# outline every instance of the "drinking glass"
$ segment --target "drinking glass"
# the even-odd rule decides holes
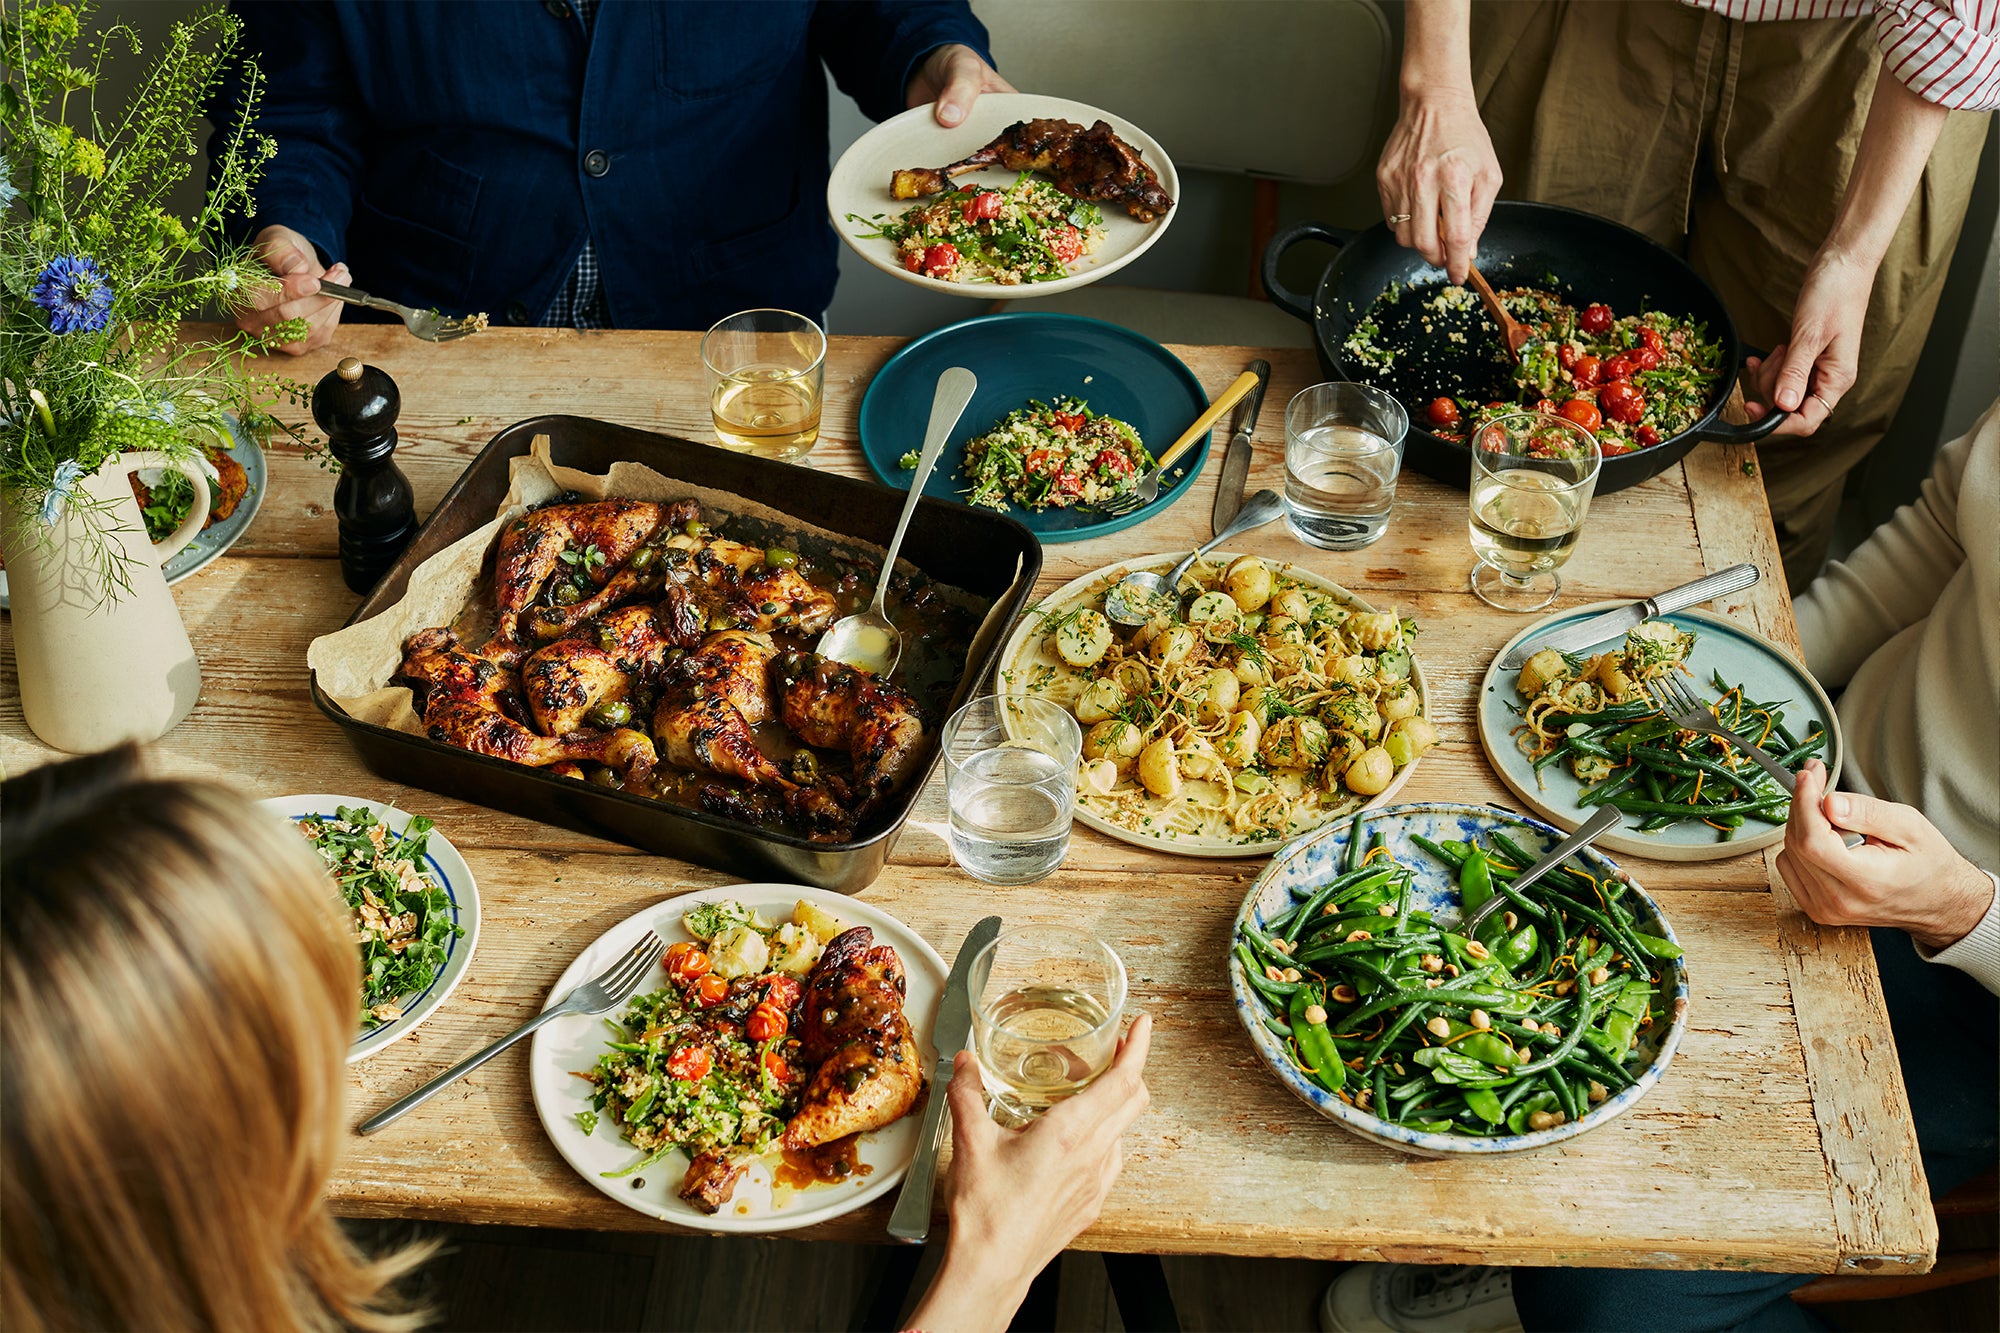
[[[820,423],[826,341],[822,329],[807,316],[776,309],[758,309],[732,315],[714,324],[702,340],[702,358],[708,371],[713,424],[721,445],[769,458],[788,459],[805,455],[816,441]]]
[[[952,851],[960,867],[975,878],[994,884],[1022,884],[1039,880],[1055,870],[1066,854],[1071,828],[1082,731],[1069,711],[1047,700],[983,695],[964,704],[946,723],[942,734]]]
[[[1600,469],[1602,454],[1592,433],[1567,419],[1541,412],[1517,412],[1498,417],[1478,427],[1471,438],[1470,533],[1472,547],[1479,560],[1469,576],[1472,591],[1491,606],[1508,611],[1532,611],[1550,604],[1563,586],[1558,572],[1576,545]]]
[[[1068,927],[1030,926],[1000,935],[975,956],[968,973],[973,1020],[973,1044],[995,1121],[1014,1129],[1025,1126],[1058,1102],[1076,1094],[1107,1069],[1115,1056],[1127,979],[1122,961],[1109,946],[1085,932]]]
[[[1285,412],[1287,525],[1300,540],[1324,549],[1349,550],[1368,546],[1384,535],[1393,505],[1408,425],[1407,412],[1395,398],[1375,388],[1355,383],[1333,382],[1301,389],[1290,401]]]

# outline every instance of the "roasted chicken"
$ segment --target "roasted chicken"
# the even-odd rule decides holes
[[[863,811],[895,788],[906,774],[924,731],[913,699],[885,677],[813,654],[790,654],[783,662],[781,710],[786,727],[809,746],[845,750],[852,756],[853,770],[849,786],[853,800]]]
[[[814,637],[835,619],[839,606],[832,594],[810,583],[790,565],[770,563],[766,550],[721,538],[681,535],[668,539],[666,549],[685,553],[685,559],[668,561],[669,576],[697,590],[713,625],[767,633],[778,630]]]
[[[593,503],[554,505],[529,512],[503,530],[497,550],[494,576],[498,631],[494,646],[502,654],[553,638],[660,580],[656,569],[634,570],[627,559],[663,526],[688,523],[699,515],[699,505],[690,499],[667,505],[615,498]],[[542,599],[565,580],[581,595],[568,604],[552,604]]]
[[[580,729],[559,735],[541,736],[513,716],[505,704],[519,685],[513,672],[491,658],[465,649],[450,629],[436,628],[421,631],[408,639],[398,676],[425,687],[422,716],[430,738],[478,753],[541,768],[567,761],[589,761],[619,770],[629,784],[648,780],[657,761],[653,743],[643,732],[631,729]]]
[[[634,686],[650,686],[662,671],[672,650],[698,647],[705,636],[702,619],[684,589],[670,589],[667,599],[657,606],[631,605],[606,613],[528,655],[521,668],[522,690],[537,727],[553,736],[585,727],[590,712],[604,704],[628,703]]]
[[[748,1169],[748,1161],[710,1150],[692,1157],[678,1196],[704,1214],[715,1214],[730,1199],[738,1182]]]
[[[829,941],[807,980],[800,1010],[801,1055],[815,1070],[783,1137],[785,1146],[797,1153],[890,1123],[908,1112],[922,1090],[923,1076],[910,1025],[902,1009],[907,985],[901,960],[891,946],[875,945],[869,927],[853,927]]]
[[[673,764],[707,769],[756,784],[788,789],[796,785],[757,746],[753,728],[771,715],[769,667],[778,650],[766,635],[727,630],[711,636],[701,648],[680,659],[664,676],[664,692],[653,716],[653,734]]]
[[[1014,171],[1035,170],[1049,175],[1058,191],[1077,199],[1122,205],[1133,219],[1151,222],[1171,209],[1174,204],[1138,151],[1120,139],[1102,119],[1087,130],[1072,122],[1055,119],[1038,119],[1014,123],[988,144],[959,162],[944,167],[900,170],[892,174],[890,193],[897,200],[915,199],[952,190],[951,177],[996,166]]]

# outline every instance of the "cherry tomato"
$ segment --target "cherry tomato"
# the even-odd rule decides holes
[[[1605,361],[1601,373],[1605,382],[1629,380],[1637,367],[1633,356],[1628,353],[1620,353]]]
[[[1000,193],[993,191],[985,191],[974,194],[966,203],[963,210],[963,216],[968,223],[997,217],[1001,211],[1002,197]]]
[[[1061,461],[1055,451],[1046,449],[1037,449],[1027,453],[1023,459],[1023,470],[1030,476],[1052,475],[1060,469]]]
[[[764,1067],[774,1081],[781,1083],[790,1082],[791,1074],[788,1064],[776,1051],[768,1051],[763,1058]]]
[[[679,1081],[694,1082],[706,1077],[713,1065],[713,1054],[707,1046],[695,1045],[678,1048],[668,1059],[665,1067],[669,1076]]]
[[[1588,305],[1578,318],[1578,325],[1584,332],[1600,336],[1611,328],[1615,317],[1610,307],[1601,303]]]
[[[1073,262],[1081,255],[1083,247],[1083,236],[1075,227],[1067,225],[1048,234],[1048,246],[1060,263],[1066,267]]]
[[[1657,354],[1665,353],[1665,340],[1662,334],[1656,329],[1650,326],[1643,326],[1637,331],[1641,346]]]
[[[794,977],[782,975],[770,977],[767,985],[764,1003],[774,1005],[783,1012],[787,1012],[797,1005],[802,991],[801,983]]]
[[[1485,404],[1485,407],[1490,410],[1501,411],[1511,410],[1517,406],[1502,400],[1492,400]]]
[[[1085,481],[1084,476],[1075,472],[1065,471],[1058,474],[1051,489],[1053,494],[1072,497],[1081,494]]]
[[[1576,345],[1565,342],[1557,345],[1556,356],[1559,366],[1566,371],[1573,371],[1581,355]]]
[[[1660,443],[1661,437],[1656,429],[1650,425],[1639,425],[1634,432],[1634,437],[1640,448],[1651,447]]]
[[[1126,476],[1131,474],[1133,467],[1131,460],[1125,455],[1109,448],[1100,452],[1092,464],[1096,470],[1114,476]]]
[[[1534,410],[1539,413],[1547,415],[1553,415],[1557,413],[1557,405],[1551,400],[1547,398],[1540,398],[1534,405]]]
[[[720,1004],[727,999],[729,992],[729,984],[726,979],[710,973],[701,977],[696,985],[696,998],[703,1007],[711,1007]]]
[[[1633,447],[1613,437],[1606,436],[1600,443],[1600,451],[1603,456],[1609,457],[1618,456],[1634,452]]]
[[[1594,387],[1602,381],[1602,360],[1595,356],[1584,355],[1578,358],[1573,369],[1574,381],[1581,387]]]
[[[1624,380],[1618,380],[1604,386],[1598,393],[1598,404],[1606,418],[1627,424],[1636,424],[1643,417],[1645,410],[1644,396],[1635,386]]]
[[[1602,416],[1597,406],[1585,399],[1579,397],[1567,400],[1560,406],[1559,415],[1594,434],[1602,424]]]
[[[709,971],[711,964],[709,956],[697,944],[681,942],[668,947],[663,958],[663,964],[669,976],[678,981],[691,982],[701,977]]]
[[[746,1033],[753,1042],[761,1043],[783,1036],[788,1029],[789,1023],[784,1011],[767,1001],[758,1005],[752,1012],[746,1024]]]
[[[1427,416],[1432,424],[1449,426],[1457,424],[1461,418],[1460,408],[1452,398],[1440,396],[1432,400],[1427,409]]]
[[[913,272],[920,272],[923,266],[924,258],[924,252],[920,250],[914,250],[905,253],[903,261],[907,270]]]
[[[1085,419],[1081,414],[1067,413],[1058,411],[1053,413],[1053,419],[1057,427],[1070,433],[1074,434],[1081,430]]]
[[[939,243],[928,248],[923,253],[921,270],[924,275],[936,278],[944,278],[954,271],[960,261],[960,253],[955,246],[949,243]]]
[[[1661,354],[1651,347],[1641,346],[1628,354],[1631,358],[1636,368],[1640,370],[1650,370],[1657,369],[1661,362]]]

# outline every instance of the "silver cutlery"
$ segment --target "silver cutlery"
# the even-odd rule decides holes
[[[1616,639],[1641,623],[1745,589],[1758,581],[1759,571],[1755,564],[1743,563],[1628,605],[1601,614],[1518,645],[1502,659],[1501,670],[1519,670],[1534,653],[1551,648],[1568,653]]]
[[[1248,371],[1258,377],[1256,386],[1237,403],[1232,419],[1230,440],[1225,453],[1212,512],[1212,531],[1219,533],[1226,528],[1242,505],[1245,495],[1247,476],[1252,458],[1252,437],[1271,372],[1269,362],[1257,358],[1250,363]]]
[[[970,971],[973,961],[997,935],[1003,922],[997,915],[978,921],[961,945],[939,1004],[933,1035],[937,1058],[916,1152],[904,1181],[888,1227],[889,1235],[910,1243],[923,1243],[929,1230],[936,1171],[948,1105],[946,1090],[952,1076],[954,1056],[969,1043],[971,1026]]]
[[[321,279],[319,292],[349,304],[388,312],[400,318],[410,333],[423,340],[434,342],[449,342],[486,329],[488,321],[484,314],[465,317],[446,317],[436,310],[420,310],[378,297],[341,284]]]
[[[609,1011],[627,1000],[661,956],[665,947],[657,935],[648,930],[642,939],[605,971],[497,1041],[421,1086],[358,1126],[358,1132],[364,1136],[380,1130],[550,1021],[569,1014],[597,1014]]]
[[[1249,498],[1235,518],[1208,542],[1199,547],[1164,576],[1150,571],[1129,571],[1105,596],[1105,614],[1113,623],[1130,629],[1145,624],[1159,610],[1177,608],[1179,581],[1200,558],[1233,537],[1276,520],[1285,513],[1284,499],[1275,491],[1265,488]]]
[[[1621,812],[1607,805],[1598,809],[1583,825],[1508,883],[1507,888],[1518,893],[1593,842],[1602,834],[1620,825],[1624,821]],[[1470,938],[1491,915],[1511,901],[1496,879],[1492,896],[1461,920],[1457,933]]]
[[[1254,370],[1246,370],[1160,455],[1154,467],[1140,477],[1133,489],[1101,504],[1082,506],[1090,511],[1115,517],[1133,513],[1156,500],[1159,496],[1161,476],[1190,448],[1208,432],[1216,420],[1260,385]]]

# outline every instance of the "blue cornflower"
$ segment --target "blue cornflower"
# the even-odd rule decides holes
[[[62,506],[83,474],[83,468],[78,460],[71,458],[59,462],[44,493],[40,511],[41,522],[46,526],[52,526],[60,514]]]
[[[112,301],[112,290],[104,274],[89,256],[61,256],[49,263],[43,270],[30,294],[32,300],[49,312],[51,330],[57,333],[92,332],[102,329],[107,322]]]

